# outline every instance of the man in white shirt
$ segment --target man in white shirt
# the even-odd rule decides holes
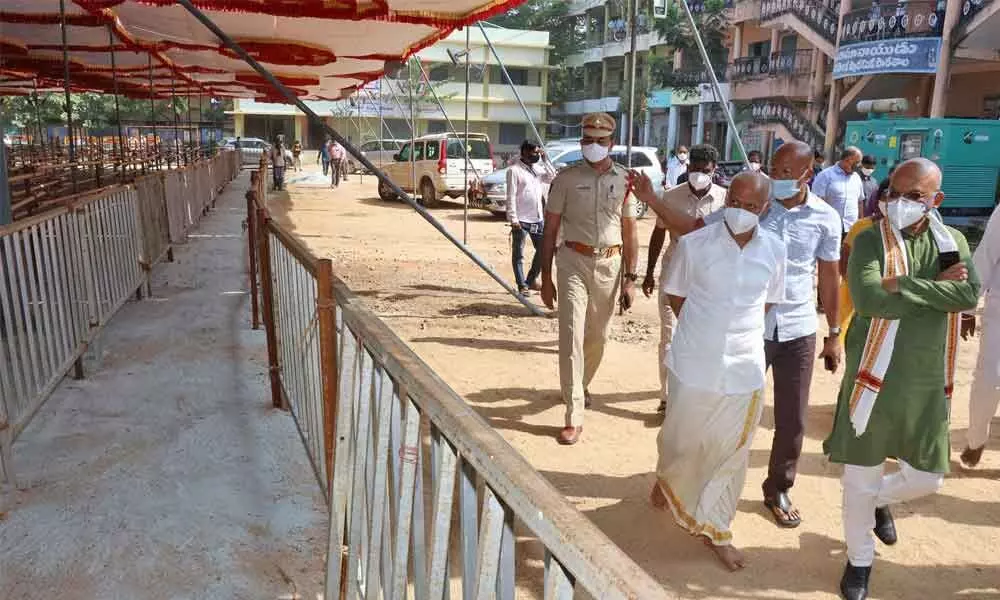
[[[773,369],[774,389],[774,434],[767,478],[762,486],[765,504],[780,527],[795,528],[801,523],[801,514],[789,498],[802,448],[812,375],[816,356],[818,322],[813,302],[814,283],[818,275],[819,295],[824,304],[829,334],[823,341],[820,355],[829,371],[836,371],[842,354],[839,336],[839,260],[842,222],[835,210],[822,200],[810,194],[805,182],[809,177],[812,151],[805,143],[794,141],[782,145],[771,159],[772,195],[774,199],[760,221],[760,227],[782,240],[787,246],[785,299],[766,316],[764,336],[766,366]],[[667,223],[682,234],[721,220],[722,215],[716,212],[704,218],[693,218],[664,203],[638,195]]]
[[[1000,402],[1000,298],[997,294],[1000,290],[1000,209],[996,209],[991,215],[982,238],[973,255],[973,263],[980,280],[980,293],[986,297],[981,320],[982,331],[977,362],[969,397],[969,425],[966,436],[966,446],[960,457],[966,467],[975,467],[979,463],[986,444],[990,437],[990,425]],[[971,312],[962,316],[962,338],[967,339],[975,330],[975,318]]]
[[[668,359],[669,401],[658,438],[657,479],[650,496],[655,507],[669,507],[677,524],[693,535],[701,537],[730,571],[745,567],[744,555],[733,547],[730,528],[748,468],[749,449],[763,409],[762,390],[765,381],[764,316],[771,306],[783,300],[786,256],[783,241],[758,226],[758,217],[768,209],[771,182],[762,173],[744,172],[735,177],[728,191],[723,219],[680,238],[661,288],[679,320]],[[647,178],[638,183],[638,187],[649,187]]]
[[[531,290],[541,290],[537,279],[541,272],[541,247],[543,239],[544,215],[544,203],[548,188],[554,176],[538,164],[543,155],[543,151],[537,143],[526,140],[521,144],[519,159],[512,163],[506,172],[507,190],[506,207],[508,220],[512,231],[512,264],[517,288],[522,295],[528,295]],[[523,270],[523,250],[525,237],[530,237],[535,253],[526,279]]]
[[[667,162],[666,169],[666,174],[663,186],[669,188],[677,185],[679,176],[687,171],[688,167],[689,153],[686,146],[680,145],[673,153],[673,154]]]
[[[269,157],[272,164],[273,178],[273,190],[282,190],[284,185],[284,177],[286,162],[284,140],[283,136],[279,135],[276,139],[275,143],[271,148]]]
[[[842,233],[847,233],[863,212],[863,207],[866,199],[864,195],[864,186],[861,178],[856,171],[863,158],[862,152],[856,147],[851,146],[846,148],[841,154],[838,162],[832,166],[825,169],[817,175],[811,186],[813,194],[820,197],[836,209],[842,220]]]
[[[660,201],[694,218],[702,218],[722,209],[725,203],[726,189],[713,183],[712,178],[715,173],[718,159],[718,151],[710,145],[698,145],[691,148],[687,181],[664,192]],[[662,397],[657,411],[663,412],[666,404],[667,378],[666,359],[670,347],[674,325],[674,316],[668,303],[658,298],[661,327],[661,335],[659,349],[659,371]],[[650,237],[646,272],[642,287],[645,296],[651,297],[655,290],[655,269],[669,227],[659,217]],[[673,229],[670,233],[670,241],[661,263],[661,278],[665,275],[674,247],[682,234]]]

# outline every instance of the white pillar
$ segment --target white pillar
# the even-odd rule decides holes
[[[735,141],[735,137],[737,133],[734,129],[727,124],[727,129],[725,141],[725,147],[722,161],[723,160],[730,160],[732,155],[732,148]],[[728,105],[730,113],[731,114],[735,115],[735,108],[733,102],[729,102]]]
[[[694,140],[694,144],[703,144],[704,142],[705,107],[705,103],[698,103]]]
[[[651,111],[647,108],[645,112],[645,116],[642,136],[641,145],[645,146],[649,146],[649,141],[651,130],[651,117],[652,119]]]
[[[677,145],[679,122],[679,108],[675,106],[669,106],[668,111],[667,148],[668,152],[674,150]]]

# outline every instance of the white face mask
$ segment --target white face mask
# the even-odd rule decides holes
[[[760,162],[750,162],[749,165],[750,170],[756,172],[760,171],[762,166]]]
[[[735,207],[726,207],[724,210],[724,221],[732,233],[736,235],[742,234],[752,230],[758,225],[759,219],[758,215],[744,209]]]
[[[678,153],[676,156],[678,160],[682,163],[686,163],[688,159],[688,154],[686,153]]]
[[[892,225],[897,229],[901,230],[911,226],[920,221],[928,211],[928,207],[924,202],[911,200],[904,198],[888,201],[886,209],[887,213],[886,215]]]
[[[688,176],[688,182],[691,188],[697,191],[702,191],[708,188],[712,183],[712,176],[702,172],[691,172]]]
[[[597,143],[582,145],[582,152],[585,159],[591,163],[598,163],[605,159],[609,153],[609,148]]]
[[[874,173],[874,169],[868,168],[861,168],[860,170],[863,175],[867,177],[869,177]]]

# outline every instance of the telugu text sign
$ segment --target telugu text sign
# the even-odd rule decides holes
[[[941,45],[941,38],[913,38],[855,43],[838,48],[833,73],[835,80],[846,77],[888,73],[936,73]]]

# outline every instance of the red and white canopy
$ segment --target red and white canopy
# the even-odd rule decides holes
[[[339,99],[382,74],[388,61],[401,61],[459,28],[520,4],[526,0],[192,0],[217,25],[303,99]],[[284,101],[271,86],[174,0],[65,0],[66,42],[70,60],[70,86],[77,91],[113,92],[113,64],[120,93],[135,97],[193,94]],[[29,93],[36,85],[41,89],[62,87],[64,80],[63,49],[59,0],[0,0],[0,95]]]

